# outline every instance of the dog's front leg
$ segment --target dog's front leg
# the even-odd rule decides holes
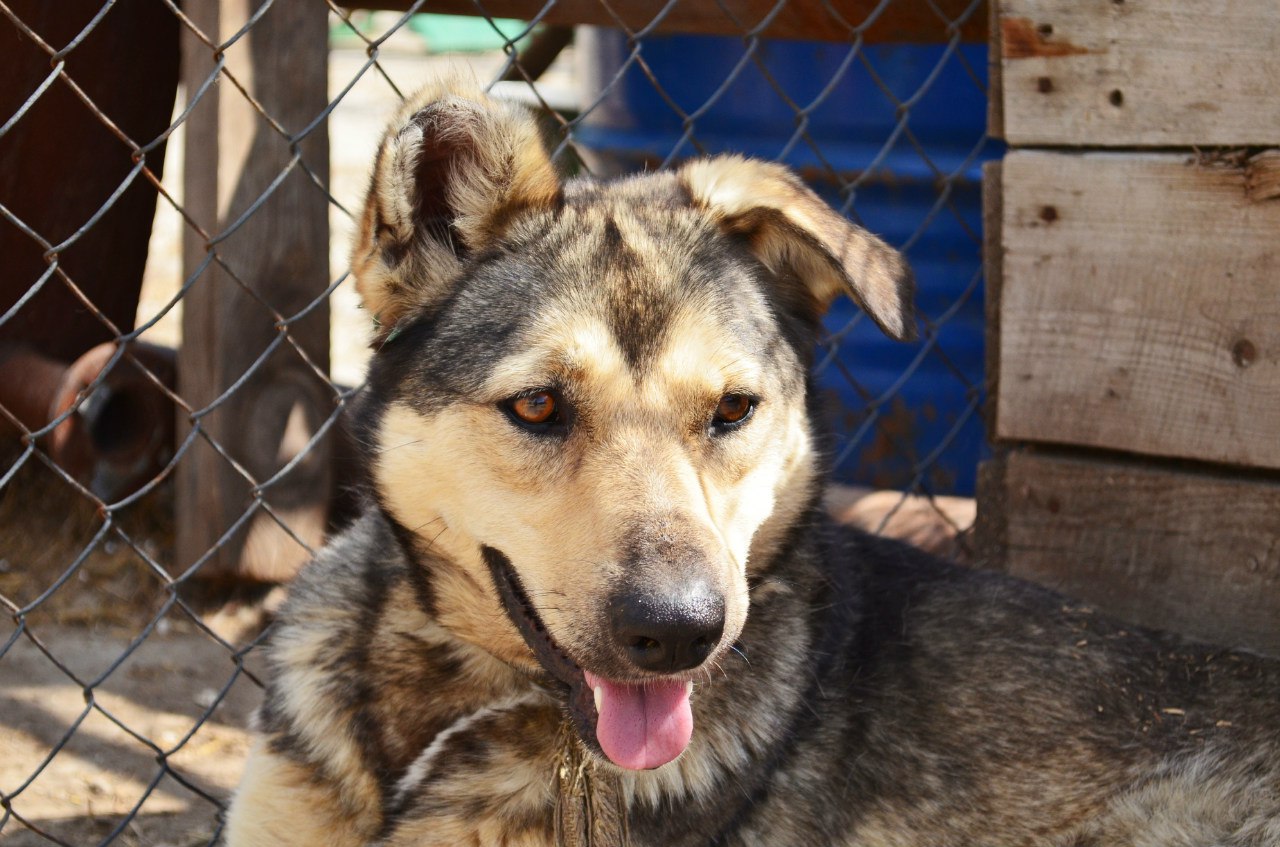
[[[554,843],[555,773],[562,718],[555,709],[544,702],[526,702],[515,705],[485,708],[461,719],[437,737],[402,779],[380,847],[548,847]]]

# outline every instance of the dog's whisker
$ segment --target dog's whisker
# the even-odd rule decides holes
[[[443,522],[444,518],[440,516],[436,516],[412,528],[410,532],[416,535],[421,533],[424,528],[438,522]],[[428,542],[428,546],[443,533],[443,529]]]
[[[424,439],[419,438],[406,441],[398,444],[380,447],[370,444],[365,445],[370,451],[372,455],[384,456],[394,451],[399,449],[424,443]]]

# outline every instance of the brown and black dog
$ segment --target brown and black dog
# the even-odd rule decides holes
[[[358,422],[372,481],[368,509],[300,575],[268,647],[271,676],[257,743],[225,825],[231,847],[525,845],[971,847],[1260,847],[1280,844],[1280,664],[1257,656],[1189,645],[1119,625],[1053,593],[993,574],[958,568],[896,543],[836,526],[824,515],[809,366],[820,315],[835,296],[850,294],[891,337],[913,334],[911,273],[895,250],[834,212],[782,166],[729,156],[691,162],[675,170],[611,182],[559,178],[530,114],[454,81],[422,93],[397,118],[381,144],[353,258],[360,293],[382,330]]]

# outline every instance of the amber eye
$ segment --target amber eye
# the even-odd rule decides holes
[[[713,427],[719,431],[728,431],[745,422],[752,414],[757,404],[757,399],[745,394],[730,393],[722,396],[717,406],[712,423]]]
[[[506,410],[517,422],[534,428],[548,427],[560,421],[559,403],[555,395],[549,391],[538,391],[511,399],[505,405]]]

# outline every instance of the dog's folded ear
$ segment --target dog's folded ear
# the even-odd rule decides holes
[[[351,264],[360,296],[384,335],[406,314],[441,301],[448,293],[468,257],[486,248],[500,236],[513,215],[522,210],[555,205],[561,192],[560,178],[552,164],[534,116],[524,106],[490,98],[476,84],[453,77],[430,86],[408,100],[387,131],[376,156],[371,183],[354,244]]]
[[[744,236],[758,259],[776,275],[801,280],[820,315],[840,293],[848,293],[890,337],[904,341],[916,338],[913,301],[915,280],[903,256],[877,237],[838,214],[784,166],[731,155],[687,162],[679,171],[679,177],[695,203],[712,215],[726,231]]]

